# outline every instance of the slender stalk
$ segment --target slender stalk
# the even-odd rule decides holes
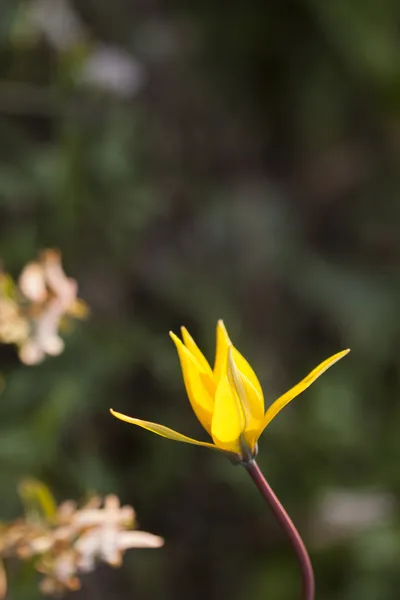
[[[259,491],[269,505],[274,515],[288,537],[299,562],[301,568],[303,589],[302,600],[314,600],[315,588],[313,569],[309,556],[303,541],[289,516],[272,489],[269,485],[255,461],[254,460],[244,465]]]

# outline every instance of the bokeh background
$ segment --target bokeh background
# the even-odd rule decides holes
[[[0,369],[8,384],[0,399],[0,519],[18,517],[17,481],[28,474],[47,482],[59,500],[83,497],[87,491],[113,492],[135,507],[142,527],[166,538],[164,549],[129,551],[121,570],[102,567],[85,578],[82,590],[69,596],[78,600],[133,598],[138,600],[297,599],[300,579],[292,551],[244,471],[205,449],[174,444],[111,418],[108,408],[162,423],[193,436],[204,436],[186,399],[176,353],[167,333],[184,323],[212,361],[216,320],[223,317],[233,340],[259,373],[268,404],[330,354],[351,346],[352,352],[279,415],[261,439],[259,463],[307,542],[315,568],[319,600],[396,600],[400,583],[400,156],[400,4],[394,0],[295,0],[232,2],[139,0],[2,0],[0,8],[0,254],[4,267],[14,275],[45,246],[61,249],[66,272],[79,281],[80,294],[91,307],[91,317],[69,334],[64,354],[35,367],[22,366],[12,346],[0,347]],[[11,582],[10,599],[37,599],[37,581],[23,569]]]

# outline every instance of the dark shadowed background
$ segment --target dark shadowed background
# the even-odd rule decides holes
[[[0,369],[8,383],[0,399],[0,519],[16,518],[20,512],[16,488],[21,477],[29,474],[47,482],[59,500],[83,497],[87,491],[114,492],[136,509],[141,527],[166,538],[163,550],[130,550],[120,570],[103,567],[87,576],[76,600],[134,599],[139,600],[290,600],[299,597],[299,574],[290,547],[244,471],[210,451],[167,441],[111,418],[108,408],[165,424],[192,436],[204,436],[186,398],[177,357],[167,333],[184,323],[212,361],[216,320],[223,317],[232,339],[258,372],[268,404],[331,354],[349,346],[353,351],[279,415],[262,437],[258,462],[303,534],[314,563],[319,600],[396,600],[400,583],[400,37],[400,4],[395,0],[254,0],[247,2],[132,0],[2,0],[0,4],[0,255],[6,269],[15,274],[45,246],[61,249],[66,272],[79,281],[80,294],[91,307],[91,317],[67,336],[65,353],[36,367],[22,366],[11,346],[0,347]],[[11,583],[11,599],[37,599],[37,581],[20,573]]]

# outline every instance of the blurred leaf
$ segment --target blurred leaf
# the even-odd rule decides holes
[[[56,502],[49,488],[41,481],[31,478],[24,478],[19,485],[19,494],[24,505],[26,514],[30,518],[44,518],[50,521],[54,518],[57,508]]]

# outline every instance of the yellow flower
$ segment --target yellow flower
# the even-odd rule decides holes
[[[181,365],[186,390],[193,409],[199,421],[212,438],[213,443],[198,441],[181,434],[162,425],[127,416],[111,409],[111,413],[119,419],[139,426],[169,439],[207,447],[224,452],[239,461],[249,461],[257,453],[257,441],[264,429],[281,410],[287,404],[306,389],[324,372],[348,353],[349,349],[344,350],[328,358],[307,375],[303,380],[281,396],[265,412],[263,393],[256,375],[247,361],[232,344],[222,321],[218,321],[215,363],[213,370],[185,327],[181,327],[183,342],[171,331],[170,336],[176,345]]]

